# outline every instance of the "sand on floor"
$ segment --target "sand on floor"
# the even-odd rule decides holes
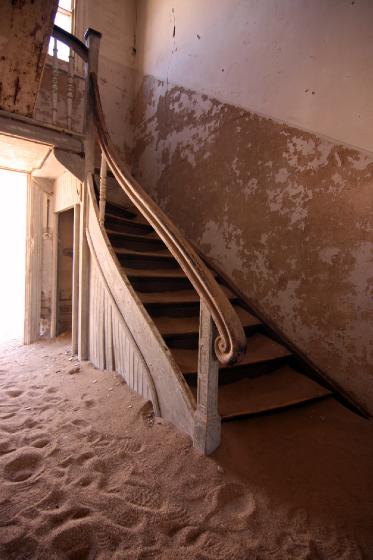
[[[152,559],[247,560],[251,559],[302,560],[354,560],[373,557],[373,424],[351,413],[332,400],[279,414],[223,425],[223,445],[211,458],[201,457],[193,450],[190,439],[162,420],[153,416],[151,406],[127,387],[116,374],[96,370],[88,364],[79,364],[69,351],[69,339],[62,337],[51,343],[43,342],[27,347],[16,344],[1,347],[0,355],[0,559],[81,560],[148,560]]]

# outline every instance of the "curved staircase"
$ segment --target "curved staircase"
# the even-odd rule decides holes
[[[106,202],[105,223],[106,233],[124,273],[127,277],[177,363],[195,398],[197,397],[199,320],[199,296],[174,257],[152,227],[129,201],[121,205]],[[271,412],[332,396],[331,390],[301,372],[302,365],[295,357],[253,313],[235,293],[231,287],[227,286],[215,271],[209,269],[224,290],[240,320],[246,336],[246,351],[238,364],[219,367],[218,410],[223,420]],[[110,173],[107,180],[113,190],[121,190],[115,178]],[[99,190],[99,175],[95,176],[97,199]]]
[[[84,151],[84,172],[74,173],[84,179],[80,200],[79,293],[79,358],[89,360],[99,368],[114,370],[121,374],[129,385],[153,403],[154,412],[170,421],[193,438],[194,446],[203,453],[211,453],[219,446],[221,437],[221,422],[261,414],[268,414],[333,396],[334,392],[344,394],[333,385],[272,328],[221,273],[182,236],[177,227],[136,181],[117,154],[106,127],[97,80],[100,34],[92,30],[87,31],[87,45],[55,27],[54,36],[68,45],[86,63],[87,99]]]

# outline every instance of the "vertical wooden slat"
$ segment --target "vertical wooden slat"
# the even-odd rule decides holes
[[[72,130],[72,116],[73,94],[73,90],[74,68],[74,52],[70,47],[69,52],[68,74],[67,81],[67,126],[68,130]]]
[[[55,37],[53,40],[53,59],[52,82],[52,123],[55,125],[57,122],[58,95],[58,51],[57,40]]]
[[[105,218],[105,213],[107,193],[107,162],[105,157],[103,153],[101,155],[100,179],[99,196],[99,221],[102,227],[104,226]]]

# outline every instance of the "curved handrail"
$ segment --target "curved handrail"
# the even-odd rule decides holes
[[[85,44],[76,37],[65,30],[54,24],[52,31],[52,36],[56,39],[62,42],[68,46],[82,58],[84,62],[88,62],[88,49]]]
[[[152,226],[159,236],[164,242],[181,267],[196,290],[202,300],[204,300],[215,323],[218,333],[215,343],[215,353],[220,363],[227,365],[237,362],[244,351],[246,344],[246,337],[240,320],[226,295],[204,263],[193,248],[180,233],[175,225],[136,181],[120,160],[107,129],[101,103],[96,73],[91,72],[89,86],[93,104],[94,120],[98,135],[99,145],[114,176],[129,198]]]

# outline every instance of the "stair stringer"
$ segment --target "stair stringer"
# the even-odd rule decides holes
[[[87,230],[87,237],[91,252],[90,321],[90,360],[97,368],[115,370],[124,377],[129,386],[147,398],[152,400],[156,412],[184,432],[192,436],[194,427],[195,400],[179,368],[154,324],[121,268],[104,229],[99,225],[97,204],[94,197],[92,181],[90,181]]]

